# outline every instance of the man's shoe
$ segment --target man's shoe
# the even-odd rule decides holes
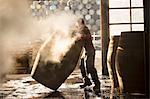
[[[100,88],[100,84],[96,84],[93,88],[93,91],[96,93],[94,94],[98,94],[101,93]]]
[[[92,85],[92,84],[89,78],[87,76],[84,80],[84,84],[79,86],[81,87],[79,88],[84,88],[84,87]]]
[[[91,84],[93,83],[89,84],[85,84],[85,83],[82,85],[80,85],[80,88],[85,88],[87,86],[93,85]]]

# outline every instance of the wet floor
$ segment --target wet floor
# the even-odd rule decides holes
[[[0,99],[2,98],[9,99],[37,99],[41,98],[60,99],[122,99],[129,99],[129,97],[123,97],[123,95],[119,95],[117,91],[113,94],[110,93],[110,87],[111,89],[109,77],[108,79],[107,75],[106,77],[99,75],[99,76],[101,83],[101,94],[99,95],[95,95],[95,94],[92,90],[93,84],[91,87],[83,89],[79,89],[81,88],[79,87],[82,83],[82,81],[80,73],[76,72],[73,72],[68,78],[59,88],[57,91],[54,91],[38,83],[27,74],[23,75],[7,75],[7,81],[4,81],[6,82],[0,84]],[[135,99],[134,97],[133,99]]]

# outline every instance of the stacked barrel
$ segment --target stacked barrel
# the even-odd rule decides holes
[[[145,58],[145,54],[144,35],[144,31],[124,31],[123,33],[122,31],[120,36],[116,35],[110,37],[110,40],[107,55],[107,63],[110,80],[112,81],[112,85],[111,86],[112,90],[110,91],[114,92],[114,88],[119,88],[120,93],[129,93],[132,97],[132,95],[138,98],[145,99],[146,93],[147,90],[145,89],[147,88],[146,81],[146,75]]]

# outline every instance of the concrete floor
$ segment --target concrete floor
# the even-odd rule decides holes
[[[55,92],[52,90],[38,83],[33,79],[32,78],[29,74],[25,74],[9,75],[6,76],[7,79],[8,80],[0,84],[0,98],[10,99],[23,98],[31,99],[40,98],[48,98],[73,99],[93,98],[97,98],[99,96],[97,96],[92,92],[91,92],[88,90],[89,88],[81,89],[80,89],[79,85],[82,84],[82,80],[80,75],[79,70],[77,70],[73,72],[68,78],[60,87],[57,92]],[[101,80],[101,89],[102,93],[101,97],[109,97],[110,82],[109,79],[106,78],[105,80]],[[93,89],[92,88],[93,84],[90,88]]]
[[[106,75],[106,77],[99,75],[100,80],[101,84],[101,92],[100,96],[95,95],[94,92],[91,91],[93,86],[93,85],[88,88],[80,89],[79,85],[83,84],[82,83],[81,75],[79,70],[75,70],[67,79],[59,88],[57,91],[54,91],[44,86],[37,82],[28,74],[6,75],[7,80],[5,82],[1,83],[0,84],[0,99],[37,99],[41,98],[52,99],[144,99],[142,98],[133,96],[125,95],[119,95],[117,90],[116,89],[114,94],[109,93],[111,92],[110,89],[111,89],[110,82],[109,78]]]
[[[75,69],[74,71],[67,79],[59,88],[57,91],[54,91],[42,85],[34,80],[30,75],[31,74],[16,74],[6,75],[6,79],[5,81],[0,83],[0,99],[37,99],[42,98],[55,99],[142,99],[144,98],[140,98],[132,97],[126,94],[127,95],[119,95],[118,91],[119,90],[115,89],[115,93],[111,94],[111,83],[109,77],[105,76],[102,76],[101,71],[101,56],[101,52],[99,51],[100,52],[96,52],[96,64],[95,64],[98,71],[98,75],[101,83],[101,92],[100,96],[95,95],[91,90],[92,90],[93,85],[88,88],[81,89],[79,86],[83,83],[82,80],[81,74],[79,69]]]

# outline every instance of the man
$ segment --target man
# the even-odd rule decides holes
[[[81,60],[81,64],[80,66],[82,77],[83,75],[84,83],[84,84],[79,87],[83,88],[87,86],[90,86],[92,84],[89,78],[88,79],[88,74],[90,74],[93,81],[95,85],[93,88],[93,89],[96,93],[100,93],[100,81],[99,81],[96,68],[94,67],[95,55],[95,51],[92,41],[92,37],[88,28],[85,24],[84,20],[81,18],[79,19],[78,20],[76,24],[77,31],[76,31],[79,35],[80,33],[79,40],[81,40],[82,44],[82,45],[84,48],[86,52],[87,57],[86,62],[86,70],[84,66],[84,61],[83,57]]]

